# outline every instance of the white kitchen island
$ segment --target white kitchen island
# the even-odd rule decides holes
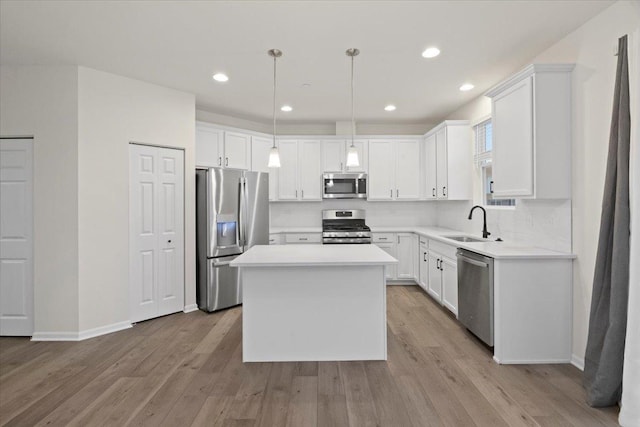
[[[231,266],[240,268],[243,290],[243,362],[288,361],[387,360],[386,331],[386,303],[385,266],[397,263],[395,259],[376,246],[364,244],[360,245],[285,245],[255,246],[231,262]]]

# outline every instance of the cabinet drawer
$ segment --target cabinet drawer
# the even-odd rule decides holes
[[[456,259],[456,253],[457,247],[453,245],[449,245],[441,242],[433,240],[429,240],[429,252],[436,252],[443,256],[455,261]]]
[[[395,234],[393,233],[373,233],[372,235],[372,239],[374,243],[391,243],[395,242]]]
[[[287,233],[285,239],[287,243],[321,243],[321,233]]]
[[[269,244],[271,245],[275,245],[282,244],[283,239],[281,238],[284,237],[280,234],[270,234],[269,237]]]

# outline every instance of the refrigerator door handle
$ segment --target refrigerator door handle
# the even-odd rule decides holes
[[[244,177],[240,181],[240,187],[239,210],[238,214],[239,220],[239,227],[238,227],[240,235],[239,245],[245,250],[244,246],[246,246],[246,217],[245,219],[246,213],[247,208],[246,181]]]

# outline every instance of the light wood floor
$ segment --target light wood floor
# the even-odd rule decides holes
[[[585,404],[580,371],[568,365],[499,366],[492,361],[490,352],[416,286],[388,287],[388,338],[389,358],[388,362],[241,363],[241,307],[207,315],[201,312],[173,315],[141,323],[128,330],[76,343],[37,342],[16,338],[0,338],[0,424],[16,426],[49,425],[250,426],[437,426],[617,426],[617,409],[592,409]]]

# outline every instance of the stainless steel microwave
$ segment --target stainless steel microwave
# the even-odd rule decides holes
[[[367,199],[367,175],[362,173],[349,173],[345,174],[325,173],[323,176],[323,199],[351,199],[356,198]]]

